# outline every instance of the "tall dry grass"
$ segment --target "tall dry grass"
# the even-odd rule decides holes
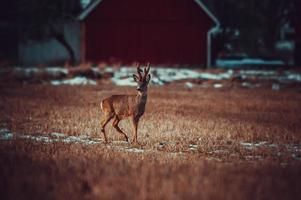
[[[235,163],[224,163],[199,159],[193,155],[183,158],[176,156],[168,157],[164,154],[147,153],[142,155],[118,152],[117,153],[100,146],[83,146],[74,144],[70,145],[59,143],[42,145],[38,143],[17,141],[13,142],[1,142],[0,149],[0,186],[0,195],[2,199],[297,199],[301,196],[299,178],[301,177],[300,164],[284,167],[272,162],[264,162],[259,164]]]

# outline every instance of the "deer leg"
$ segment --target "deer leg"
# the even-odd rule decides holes
[[[106,143],[108,143],[108,142],[105,131],[105,127],[108,123],[113,117],[112,115],[107,115],[105,116],[104,116],[103,120],[101,122],[101,132],[103,133],[104,137]]]
[[[134,137],[132,143],[138,144],[136,143],[138,143],[137,136],[137,132],[138,126],[139,118],[134,117],[132,120],[134,128]]]
[[[128,142],[128,136],[120,129],[118,125],[120,121],[118,118],[119,117],[115,117],[113,122],[113,126],[120,134],[124,135],[126,141]]]

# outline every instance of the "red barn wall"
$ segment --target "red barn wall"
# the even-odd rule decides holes
[[[136,61],[143,62],[150,61],[157,64],[192,64],[205,65],[207,52],[207,33],[213,23],[206,13],[192,0],[153,0],[149,1],[143,0],[103,0],[88,16],[84,21],[85,31],[85,61],[99,62],[103,61],[108,62],[120,61],[124,63],[130,63]]]

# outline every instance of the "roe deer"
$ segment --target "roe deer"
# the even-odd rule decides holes
[[[124,135],[126,141],[128,142],[128,138],[127,134],[120,129],[118,125],[121,120],[128,117],[131,117],[134,129],[133,143],[137,143],[137,130],[140,117],[144,114],[145,110],[145,106],[147,101],[147,89],[151,76],[149,73],[150,68],[150,64],[148,63],[146,69],[145,67],[143,72],[138,62],[137,67],[137,75],[133,74],[134,81],[138,84],[137,89],[138,93],[135,95],[113,95],[101,101],[101,108],[103,115],[101,122],[101,131],[107,144],[108,142],[105,131],[105,127],[110,120],[113,119],[113,126],[120,134]],[[141,73],[144,72],[144,74]]]

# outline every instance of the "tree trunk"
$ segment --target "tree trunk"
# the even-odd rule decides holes
[[[295,65],[297,67],[301,67],[301,55],[300,57],[301,53],[301,39],[299,40],[297,40],[295,46],[295,51],[294,55]]]
[[[67,41],[64,35],[65,34],[57,33],[59,34],[55,34],[54,36],[57,41],[64,46],[67,51],[69,55],[69,58],[68,63],[72,65],[74,65],[76,61],[75,59],[75,55],[74,51],[71,46]]]

